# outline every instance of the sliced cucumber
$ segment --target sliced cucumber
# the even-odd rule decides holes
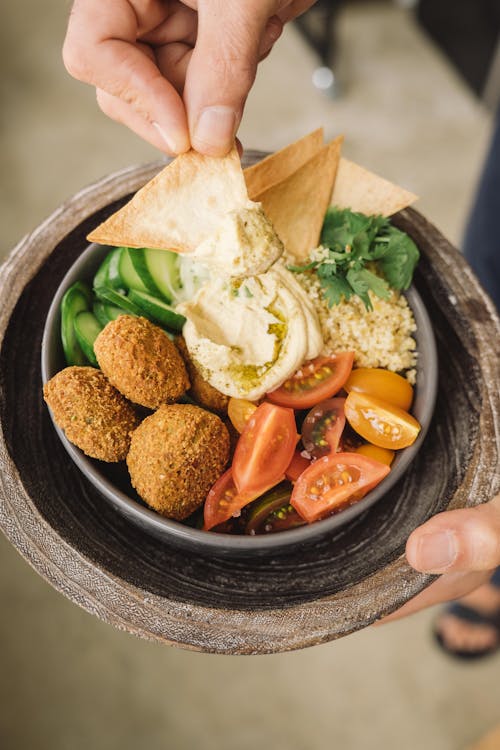
[[[98,363],[94,351],[94,341],[102,330],[102,326],[94,315],[88,311],[83,311],[76,315],[74,322],[74,328],[78,344],[90,363],[98,368]]]
[[[94,289],[106,287],[119,290],[124,287],[119,272],[119,261],[122,248],[115,248],[109,252],[100,266],[94,278],[93,283]]]
[[[125,314],[125,311],[117,306],[108,304],[99,300],[94,302],[93,308],[93,312],[100,324],[104,327],[110,322],[117,319],[121,315]]]
[[[135,304],[131,299],[123,294],[121,294],[116,291],[105,287],[95,288],[95,292],[99,299],[109,304],[109,305],[118,307],[122,310],[122,314],[129,314],[135,316],[143,316],[144,313],[140,307]]]
[[[130,290],[129,295],[130,301],[134,303],[142,309],[144,315],[154,321],[175,331],[181,331],[183,326],[186,321],[185,317],[175,312],[172,307],[163,301],[147,293],[136,290]]]
[[[161,294],[168,303],[174,301],[178,298],[181,288],[181,282],[179,270],[179,258],[178,254],[168,250],[150,249],[143,249],[145,262],[152,280]]]
[[[126,291],[126,288],[123,282],[120,272],[120,265],[123,248],[115,248],[110,254],[110,258],[108,268],[108,286],[114,289]]]
[[[119,264],[119,272],[123,283],[127,289],[136,289],[147,292],[149,289],[143,281],[141,277],[137,272],[132,259],[132,254],[135,250],[124,247],[119,249],[121,252]]]
[[[157,285],[149,268],[147,260],[147,255],[148,251],[144,249],[129,249],[128,254],[134,270],[139,277],[144,287],[142,290],[148,292],[157,297],[162,297],[162,293]],[[140,289],[136,285],[135,289]]]
[[[76,335],[74,327],[74,321],[77,315],[89,309],[91,302],[91,292],[87,285],[79,281],[71,286],[65,293],[61,302],[61,336],[63,349],[66,361],[69,366],[76,365],[80,366],[88,364],[86,357],[79,344]]]

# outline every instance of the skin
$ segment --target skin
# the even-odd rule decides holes
[[[438,514],[417,529],[410,535],[406,547],[406,553],[409,564],[417,570],[441,575],[438,579],[420,594],[412,599],[396,612],[381,621],[385,623],[413,614],[427,607],[466,596],[486,584],[495,568],[500,565],[500,494],[494,497],[492,501],[474,508],[449,511]],[[443,550],[448,552],[448,558],[443,554]]]
[[[64,65],[72,76],[95,87],[99,106],[110,117],[124,124],[148,142],[170,155],[182,153],[192,147],[207,155],[222,156],[230,150],[240,123],[246,99],[255,78],[258,62],[266,57],[281,34],[284,25],[314,4],[314,0],[237,0],[115,0],[76,0],[71,11],[63,52]]]
[[[315,0],[164,0],[76,0],[71,13],[63,51],[64,63],[72,76],[96,87],[98,105],[110,117],[122,123],[161,150],[171,155],[181,153],[192,147],[206,155],[221,156],[229,151],[241,120],[246,99],[255,78],[258,62],[266,57],[281,34],[284,24],[309,8]],[[407,543],[407,559],[416,570],[441,574],[438,580],[385,621],[408,615],[428,606],[460,597],[486,583],[493,568],[500,564],[500,500],[498,495],[490,503],[474,509],[458,510],[439,514],[414,531]],[[451,554],[446,561],[441,553],[449,544]],[[432,553],[432,546],[441,556],[440,561]]]

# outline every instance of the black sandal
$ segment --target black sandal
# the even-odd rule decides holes
[[[434,637],[441,649],[449,655],[458,659],[470,661],[475,660],[492,655],[500,648],[500,611],[490,615],[484,614],[472,608],[458,602],[454,602],[446,608],[445,613],[471,624],[486,625],[495,629],[497,633],[497,641],[494,646],[486,649],[466,651],[458,650],[453,649],[447,646],[441,633],[435,627],[434,632]]]

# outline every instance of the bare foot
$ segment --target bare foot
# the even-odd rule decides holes
[[[445,611],[439,618],[437,624],[437,631],[441,636],[446,647],[453,651],[480,651],[494,649],[500,642],[499,631],[493,626],[468,622],[458,616]],[[500,589],[489,584],[485,584],[461,599],[460,603],[480,613],[488,616],[500,612]]]

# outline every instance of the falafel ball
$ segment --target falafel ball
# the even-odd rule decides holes
[[[193,513],[204,501],[209,490],[223,472],[229,457],[229,437],[227,429],[218,416],[196,406],[186,404],[162,405],[154,414],[145,419],[133,433],[127,462],[132,484],[144,501],[163,516],[177,520],[183,520]]]
[[[63,429],[68,440],[77,446],[88,456],[107,462],[117,462],[125,460],[130,446],[131,435],[141,421],[133,406],[109,382],[102,372],[92,367],[70,366],[59,372],[45,384],[43,391],[45,400],[52,412],[56,424]]]
[[[125,396],[133,402],[155,410],[162,404],[176,402],[186,391],[190,385],[185,365],[175,345],[163,330],[145,318],[123,315],[107,324],[99,334],[94,343],[94,350],[100,367],[111,383]]]
[[[223,416],[227,414],[227,410],[229,397],[217,390],[203,378],[196,366],[195,362],[191,359],[183,336],[179,336],[174,340],[177,346],[185,363],[191,385],[189,392],[191,398],[207,409]]]

